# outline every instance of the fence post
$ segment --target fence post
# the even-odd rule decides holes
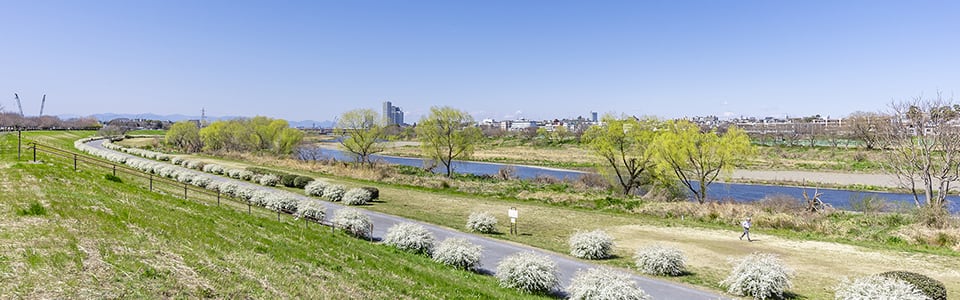
[[[221,194],[218,188],[217,194],[217,198],[218,208],[220,205],[221,198]]]
[[[73,154],[74,164],[74,170],[77,171],[77,154]]]
[[[187,190],[188,186],[187,183],[184,183],[184,198],[185,200],[189,199],[187,197]]]
[[[21,150],[22,144],[21,145],[22,136],[21,131],[19,127],[17,127],[18,135],[18,145],[17,150],[18,148],[18,155],[17,157],[18,163],[21,158],[21,156],[22,148]]]
[[[373,224],[371,223],[369,227],[370,229],[368,236],[369,241],[373,242]]]
[[[37,161],[36,156],[36,151],[37,145],[35,141],[33,144],[33,162],[36,162]]]
[[[251,214],[251,205],[249,201],[250,200],[247,200],[248,208],[248,215]]]
[[[149,179],[150,186],[150,190],[152,193],[153,189],[153,175],[151,172]]]
[[[116,176],[116,165],[114,164],[112,164],[113,176]]]
[[[280,220],[280,216],[281,218],[280,214],[281,214],[280,210],[277,210],[277,219],[278,223]]]

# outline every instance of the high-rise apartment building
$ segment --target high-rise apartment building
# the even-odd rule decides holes
[[[404,114],[400,107],[393,106],[390,101],[384,101],[383,104],[383,110],[382,114],[383,116],[385,125],[404,125]]]

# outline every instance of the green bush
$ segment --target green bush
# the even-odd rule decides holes
[[[904,271],[891,271],[879,274],[880,276],[902,280],[911,284],[921,291],[924,294],[934,300],[943,300],[947,299],[947,294],[946,289],[943,283],[937,280],[921,274]]]
[[[119,183],[122,183],[122,179],[117,176],[110,174],[105,174],[104,177],[106,180]]]
[[[26,208],[18,211],[18,215],[23,216],[41,216],[46,215],[46,210],[44,206],[38,202],[33,202]]]
[[[296,176],[293,183],[293,187],[301,189],[305,188],[305,186],[314,180],[313,178],[305,176]]]
[[[371,193],[369,194],[371,195],[370,200],[375,200],[379,199],[379,191],[377,188],[373,187],[362,187],[360,188],[366,190]]]
[[[294,182],[297,176],[298,175],[288,174],[284,174],[280,176],[280,182],[283,186],[288,187],[295,187]]]

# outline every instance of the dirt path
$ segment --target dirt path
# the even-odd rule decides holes
[[[922,273],[943,282],[947,286],[949,299],[960,298],[960,259],[953,257],[872,249],[829,242],[789,240],[760,233],[752,233],[756,241],[752,243],[738,240],[738,232],[692,228],[672,228],[641,225],[609,227],[608,232],[616,239],[618,248],[636,249],[654,243],[659,243],[680,248],[686,254],[688,265],[699,266],[698,273],[713,274],[721,279],[728,274],[731,266],[727,260],[732,257],[741,257],[756,251],[779,254],[784,263],[795,271],[795,292],[813,298],[832,297],[835,288],[844,277],[852,278],[894,270],[904,270]]]

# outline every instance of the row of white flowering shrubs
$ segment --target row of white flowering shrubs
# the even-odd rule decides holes
[[[121,154],[112,151],[102,150],[86,144],[88,142],[99,138],[88,138],[76,141],[74,145],[77,149],[95,156],[103,158],[116,163],[127,165],[137,170],[215,191],[247,201],[252,205],[261,206],[271,210],[295,214],[296,215],[300,207],[300,199],[289,193],[275,190],[262,190],[248,184],[220,180],[215,176],[201,172],[203,171],[224,174],[240,179],[249,175],[248,180],[252,177],[252,173],[246,171],[212,167],[207,168],[202,162],[186,160],[176,157],[170,161],[193,170],[188,170],[165,163],[143,158]],[[136,151],[124,150],[128,153],[153,157],[159,156],[144,150],[140,153]],[[319,221],[324,216],[324,212],[314,210],[310,212],[311,217]],[[105,148],[112,149],[129,149],[104,141]]]

